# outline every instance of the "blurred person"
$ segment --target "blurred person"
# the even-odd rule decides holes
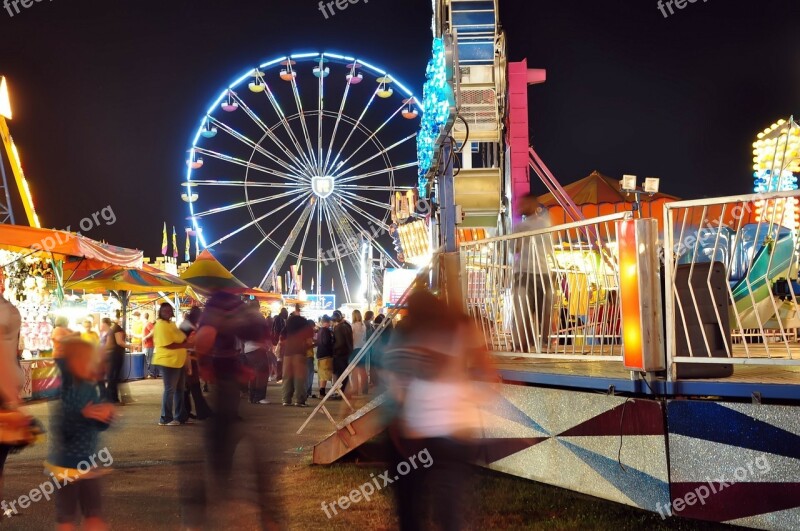
[[[317,369],[319,385],[319,399],[325,397],[327,382],[333,382],[333,360],[334,336],[331,328],[331,318],[327,315],[323,315],[318,332],[316,358],[317,356]]]
[[[72,384],[63,390],[51,426],[51,447],[45,466],[45,472],[56,476],[64,485],[55,491],[57,530],[68,530],[77,529],[76,522],[82,514],[84,520],[84,528],[88,530],[103,530],[109,529],[102,516],[102,494],[101,475],[106,471],[98,468],[96,458],[104,453],[99,448],[99,433],[107,429],[116,416],[114,406],[106,401],[97,384],[98,376],[103,372],[99,369],[96,346],[76,338],[64,341],[65,371],[69,373]],[[87,470],[80,469],[83,463],[94,465]],[[102,464],[106,466],[110,465],[103,459]]]
[[[181,424],[180,419],[182,414],[185,384],[186,367],[188,362],[188,354],[186,349],[193,345],[187,341],[187,335],[180,330],[172,320],[174,316],[174,310],[171,304],[165,302],[160,305],[154,331],[154,343],[155,347],[153,363],[158,366],[163,379],[164,389],[162,400],[161,416],[158,425],[163,426],[177,426]]]
[[[515,346],[525,352],[535,351],[537,342],[542,352],[549,346],[552,324],[555,280],[548,265],[548,257],[552,257],[554,250],[550,233],[516,239],[514,270],[514,315],[517,325],[513,331]],[[534,194],[528,194],[520,199],[520,211],[524,218],[514,229],[515,234],[546,229],[552,226],[548,210],[544,208]]]
[[[277,378],[277,360],[274,352],[275,346],[273,343],[273,331],[274,319],[270,310],[267,310],[265,314],[266,327],[268,338],[266,346],[268,362],[268,381],[275,381]]]
[[[370,359],[370,379],[374,386],[380,385],[380,377],[383,355],[387,346],[391,340],[393,329],[391,321],[384,326],[382,325],[386,319],[385,314],[380,314],[375,317],[373,324],[373,334],[380,333],[380,336],[376,339],[371,348],[369,353]]]
[[[332,315],[334,326],[333,332],[334,336],[334,350],[333,367],[335,380],[338,380],[345,372],[349,363],[350,357],[353,351],[353,331],[350,323],[345,320],[341,311],[335,310]],[[345,379],[342,384],[340,392],[344,393],[348,383],[348,379]]]
[[[271,403],[267,398],[267,392],[269,373],[268,345],[271,341],[269,328],[266,320],[261,313],[259,303],[255,300],[252,306],[252,317],[253,321],[249,326],[254,327],[252,338],[244,342],[243,350],[245,363],[250,372],[248,380],[248,396],[250,404],[259,404],[266,405]]]
[[[84,319],[83,325],[84,329],[80,334],[80,338],[85,341],[95,346],[100,346],[100,337],[98,333],[94,330],[94,321],[90,318]]]
[[[5,411],[17,411],[22,402],[19,395],[24,383],[24,375],[19,363],[20,345],[21,315],[17,308],[5,298],[5,275],[0,267],[0,400]],[[0,499],[3,492],[3,473],[6,460],[12,447],[6,444],[0,444]]]
[[[367,326],[364,322],[360,311],[356,309],[352,313],[353,351],[349,358],[348,363],[352,363],[361,351],[366,341],[368,330]],[[368,376],[366,370],[366,355],[359,360],[350,377],[354,396],[363,395],[368,395]]]
[[[143,328],[142,335],[142,345],[145,353],[146,361],[146,379],[158,378],[158,367],[153,364],[153,356],[155,348],[153,337],[154,335],[155,321],[151,318],[149,313],[145,313],[144,318],[146,322]]]
[[[473,378],[495,380],[483,341],[466,317],[454,311],[430,292],[420,290],[411,294],[407,301],[408,314],[401,323],[385,356],[389,394],[397,406],[395,419],[390,430],[395,448],[394,461],[395,466],[421,451],[428,451],[432,465],[428,468],[418,468],[394,483],[397,508],[401,530],[414,530],[426,528],[427,511],[432,509],[436,525],[443,530],[463,529],[464,497],[469,487],[469,462],[476,456],[481,429],[479,390],[472,383]]]
[[[185,380],[185,387],[182,412],[178,420],[183,425],[193,418],[201,421],[210,417],[212,412],[202,393],[199,367],[194,349],[189,348],[187,352],[187,359]],[[187,337],[187,341],[191,343],[198,326],[202,313],[199,307],[193,306],[186,314],[179,328]]]
[[[121,372],[125,361],[126,349],[135,347],[126,341],[126,335],[123,327],[116,322],[111,322],[106,338],[106,342],[104,346],[108,361],[107,387],[106,391],[108,400],[112,403],[119,404],[123,402],[120,395]]]
[[[307,385],[306,392],[306,397],[317,398],[317,396],[313,392],[313,382],[315,371],[315,365],[314,361],[315,353],[315,349],[317,342],[317,326],[315,322],[309,319],[307,322],[310,332],[311,337],[307,341],[306,358],[307,368],[308,368],[306,381]]]
[[[63,358],[63,341],[80,337],[80,333],[74,331],[69,328],[69,321],[67,317],[63,316],[56,316],[54,322],[54,326],[51,337],[53,343],[52,356],[62,375],[62,387],[68,382],[68,376],[64,376],[66,374],[66,367]]]
[[[309,329],[307,320],[297,313],[297,309],[287,320],[286,325],[282,333],[283,340],[281,348],[281,356],[283,360],[283,383],[282,406],[288,406],[293,405],[299,407],[306,407],[307,373],[308,373],[307,352],[309,339],[313,339],[313,330]]]
[[[282,367],[283,363],[280,348],[280,341],[289,316],[288,310],[284,307],[283,307],[274,319],[271,331],[273,347],[276,347],[274,352],[275,356],[276,383],[281,383],[282,379],[283,369]]]
[[[248,423],[242,421],[238,411],[240,402],[239,385],[243,374],[238,343],[263,339],[263,318],[256,309],[243,303],[238,296],[219,290],[208,300],[197,330],[195,347],[204,379],[214,382],[213,391],[213,404],[214,414],[205,427],[205,455],[212,484],[222,489],[226,489],[232,480],[234,451],[242,441],[249,441],[252,452],[252,463],[249,468],[255,472],[257,484],[254,491],[258,497],[262,529],[277,529],[276,520],[280,505],[279,500],[270,498],[276,493],[266,485],[266,476],[263,472],[262,456],[265,442],[260,433],[257,442],[254,434],[248,432]],[[189,529],[200,529],[205,522],[205,514],[208,498],[205,478],[201,477],[203,467],[197,467],[182,478],[183,523]]]

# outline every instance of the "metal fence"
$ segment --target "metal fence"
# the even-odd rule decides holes
[[[732,372],[734,363],[800,365],[800,345],[797,338],[800,327],[798,268],[797,224],[800,219],[800,191],[792,191],[677,202],[666,204],[664,218],[665,315],[668,363],[673,377],[680,377],[680,364],[697,376],[724,376],[721,364],[729,367],[728,374]],[[713,369],[704,371],[687,364],[702,364]]]
[[[631,212],[625,212],[545,229],[460,244],[463,288],[466,310],[482,331],[488,347],[496,353],[515,353],[529,357],[593,360],[621,360],[622,349],[620,307],[618,294],[619,280],[616,246],[616,222],[631,217]]]

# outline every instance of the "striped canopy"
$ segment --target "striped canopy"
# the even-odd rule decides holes
[[[20,252],[40,255],[57,259],[66,259],[70,257],[86,258],[114,265],[137,268],[143,265],[143,252],[136,250],[128,249],[99,242],[71,232],[3,224],[0,228],[0,248]]]
[[[95,260],[68,261],[64,266],[64,288],[92,292],[125,291],[131,293],[184,293],[191,288],[187,283],[179,278],[147,265],[140,269],[129,268],[117,266],[111,266]]]

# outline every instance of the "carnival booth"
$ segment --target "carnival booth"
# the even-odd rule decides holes
[[[53,318],[64,306],[64,264],[70,260],[90,259],[98,263],[133,267],[142,266],[142,252],[108,245],[68,232],[4,224],[0,230],[0,264],[6,276],[6,298],[19,309],[22,318],[21,337],[22,357],[20,361],[25,377],[22,397],[28,399],[50,398],[57,395],[60,387],[60,375],[52,358],[52,342]]]
[[[176,295],[185,294],[190,288],[187,283],[174,276],[147,265],[137,268],[110,265],[86,259],[65,264],[65,271],[69,271],[69,279],[65,281],[65,288],[91,293],[107,293],[120,303],[123,327],[128,331],[129,341],[134,338],[130,335],[132,327],[128,325],[130,298],[133,294],[158,294],[166,298],[168,294]],[[136,352],[128,353],[122,371],[123,380],[143,379],[145,375],[145,353],[140,350]]]

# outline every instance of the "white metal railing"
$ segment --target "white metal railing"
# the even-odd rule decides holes
[[[431,273],[440,263],[441,254],[439,249],[431,258],[428,263],[420,267],[414,280],[403,293],[394,308],[390,310],[383,321],[377,328],[355,356],[341,375],[335,381],[325,395],[320,397],[320,401],[298,430],[297,434],[301,433],[318,412],[322,411],[337,430],[348,425],[348,417],[338,423],[326,406],[327,401],[338,394],[343,400],[350,413],[355,413],[356,409],[343,391],[344,384],[361,361],[377,344],[387,329],[393,326],[399,311],[404,305],[409,295],[416,289],[429,286]]]
[[[745,195],[669,203],[665,205],[664,222],[665,309],[667,357],[672,378],[679,375],[678,363],[800,365],[800,346],[797,339],[800,320],[798,273],[798,236],[796,225],[800,215],[800,191]]]
[[[593,360],[621,360],[622,351],[620,306],[618,293],[619,279],[616,247],[616,222],[631,217],[629,211],[550,228],[460,244],[463,288],[466,310],[482,331],[487,345],[494,353],[505,354],[515,353],[529,357]]]

